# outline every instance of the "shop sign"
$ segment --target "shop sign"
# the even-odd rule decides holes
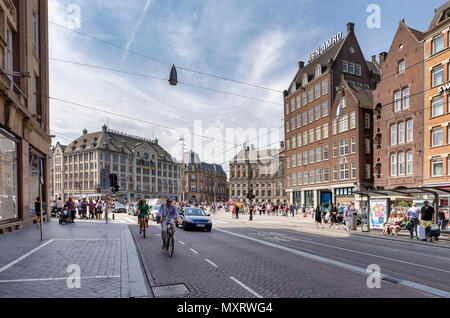
[[[330,48],[332,47],[342,39],[342,32],[338,32],[337,34],[333,36],[328,40],[320,47],[315,50],[309,55],[308,62],[309,63],[321,55],[325,52]]]

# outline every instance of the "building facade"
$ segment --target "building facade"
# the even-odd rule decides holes
[[[375,185],[380,189],[394,189],[409,187],[418,187],[423,185],[424,139],[423,129],[424,125],[424,92],[423,33],[407,26],[404,20],[401,20],[398,28],[388,53],[383,52],[379,56],[379,66],[383,77],[374,92],[374,123],[375,127],[374,134],[374,175]]]
[[[34,208],[34,202],[40,194],[40,171],[42,171],[42,179],[43,183],[42,192],[43,201],[49,202],[49,151],[51,143],[49,124],[48,82],[48,4],[46,0],[0,0],[0,165],[0,233],[13,230],[33,224],[36,219],[36,214]]]
[[[347,26],[347,34],[344,38],[341,31],[312,53],[307,65],[301,60],[296,74],[288,89],[284,92],[286,179],[286,190],[290,201],[298,205],[315,206],[321,203],[324,208],[329,208],[332,202],[346,203],[355,201],[354,191],[368,188],[373,185],[372,161],[373,157],[372,145],[373,133],[373,107],[372,92],[380,78],[376,64],[365,60],[354,32],[354,24],[350,22]]]
[[[280,149],[274,149],[256,150],[254,146],[246,147],[241,150],[230,162],[230,199],[237,202],[245,201],[249,189],[253,189],[255,200],[261,202],[276,201],[284,202],[286,199],[284,188],[284,178],[285,174],[284,161],[283,142]]]
[[[54,198],[83,197],[94,198],[111,196],[109,174],[117,174],[120,190],[116,195],[122,201],[133,201],[145,198],[146,199],[163,198],[171,196],[178,200],[180,199],[180,178],[181,166],[158,144],[158,140],[150,140],[111,130],[104,125],[102,131],[89,134],[85,130],[82,136],[67,146],[56,144],[54,151]]]
[[[184,193],[184,200],[198,203],[205,202],[229,201],[229,194],[227,190],[227,176],[223,169],[220,165],[201,162],[199,156],[192,151],[184,154],[183,163]]]
[[[425,109],[424,113],[425,117],[424,134],[424,184],[428,186],[450,186],[450,100],[449,96],[450,88],[450,72],[449,68],[450,64],[450,39],[449,35],[450,29],[450,1],[437,9],[428,30],[424,33],[425,71]],[[448,197],[445,202],[440,203],[449,206]]]

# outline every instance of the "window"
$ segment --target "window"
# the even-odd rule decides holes
[[[290,123],[288,122],[290,121],[286,122],[286,132],[289,133],[290,129],[289,130]]]
[[[392,177],[396,177],[397,175],[397,154],[392,154],[391,157],[391,175]]]
[[[361,76],[361,65],[357,64],[355,66],[355,75],[360,76]]]
[[[435,158],[437,159],[432,159],[431,163],[432,167],[432,177],[439,177],[443,176],[443,159],[441,158]]]
[[[322,117],[327,117],[328,115],[328,101],[327,101],[323,103],[322,104]]]
[[[316,148],[316,162],[321,162],[322,160],[322,148]]]
[[[338,179],[338,168],[337,166],[333,166],[333,181],[337,181]]]
[[[409,120],[407,121],[406,130],[407,130],[406,135],[407,142],[413,142],[414,137],[413,130],[413,120]]]
[[[313,87],[310,87],[308,90],[308,102],[312,102],[314,99],[314,94]]]
[[[444,144],[443,135],[443,128],[441,127],[437,127],[439,128],[433,128],[432,131],[431,135],[432,137],[432,146],[434,147],[441,146]]]
[[[401,111],[401,91],[397,91],[399,92],[395,92],[394,97],[394,111],[396,112]]]
[[[0,221],[4,221],[17,219],[19,217],[18,208],[18,168],[18,155],[21,151],[21,147],[17,145],[15,141],[9,138],[7,134],[3,134],[3,130],[0,128],[0,160],[1,164],[0,173],[0,192],[2,195],[2,206],[0,209]],[[39,180],[39,166],[38,159],[35,155],[30,155],[29,160],[29,176],[31,183],[29,185],[31,193],[30,194],[31,203],[39,194],[38,187],[37,187]],[[30,204],[31,211],[34,211],[34,204]],[[32,184],[37,186],[35,188]]]
[[[33,14],[33,41],[34,51],[37,57],[39,57],[39,15],[35,14]]]
[[[351,112],[350,115],[350,129],[355,129],[356,127],[356,112]]]
[[[303,132],[303,146],[306,146],[308,143],[308,136],[307,132]]]
[[[308,124],[307,112],[303,112],[302,115],[302,125],[305,126]]]
[[[322,127],[318,126],[320,127],[316,127],[315,131],[316,135],[316,139],[314,140],[319,141],[323,138],[320,137],[322,137],[321,134]]]
[[[397,145],[397,124],[395,124],[391,126],[391,146],[393,146]]]
[[[399,128],[398,135],[398,143],[400,144],[404,144],[405,142],[405,122],[402,122],[398,124],[398,130]]]
[[[286,115],[290,114],[289,113],[289,105],[287,102],[285,105]]]
[[[311,108],[309,111],[308,115],[309,119],[308,118],[308,123],[313,123],[314,119],[314,108]]]
[[[305,167],[308,163],[308,153],[309,152],[305,151],[303,153],[303,164]]]
[[[307,103],[307,93],[306,91],[302,93],[302,106],[305,106]]]
[[[316,182],[318,183],[322,183],[322,169],[317,169],[316,172]]]
[[[299,93],[298,96],[296,98],[296,105],[297,103],[296,108],[297,109],[299,109],[301,106],[301,96]]]
[[[298,134],[297,137],[297,147],[301,147],[302,145],[301,134]]]
[[[339,133],[342,133],[348,131],[348,123],[349,117],[348,119],[348,114],[345,114],[339,121]]]
[[[286,150],[290,150],[290,141],[291,140],[287,139],[286,144]]]
[[[320,104],[316,106],[315,109],[315,120],[320,120],[321,110],[321,106]]]
[[[323,160],[325,161],[329,160],[329,146],[327,145],[326,144],[323,148]]]
[[[302,81],[302,85],[305,86],[308,84],[308,76],[306,73],[303,77]]]
[[[303,177],[303,176],[302,172],[299,172],[298,175],[298,185],[302,185]]]
[[[303,183],[304,185],[308,185],[309,181],[308,178],[309,180],[309,176],[307,171],[305,171],[303,176],[304,178]]]
[[[295,172],[292,176],[292,186],[296,186],[297,176]]]
[[[321,97],[321,84],[319,83],[318,82],[315,86],[315,98],[317,99]]]
[[[403,73],[405,70],[405,60],[404,60],[400,62],[399,61],[398,67],[399,73]]]
[[[332,124],[332,134],[333,136],[337,134],[337,119],[333,119]]]
[[[333,143],[333,158],[337,158],[337,151],[338,153],[337,143]]]
[[[328,122],[326,125],[325,123],[322,127],[322,139],[327,139],[329,135]]]
[[[343,61],[343,71],[344,73],[348,73],[348,62],[347,61]]]
[[[345,96],[340,99],[340,104],[341,104],[343,109],[346,108],[346,97]]]
[[[371,127],[371,117],[370,113],[365,113],[365,127],[366,129],[370,129]]]
[[[290,176],[287,176],[287,185],[290,186]],[[264,190],[263,191],[264,193]],[[238,192],[239,192],[239,191],[238,190]],[[238,193],[238,195],[239,195],[239,194]]]
[[[328,94],[328,79],[326,79],[322,81],[322,96],[324,96]]]
[[[355,74],[355,64],[350,62],[349,65],[349,73],[351,74]]]
[[[295,101],[294,97],[291,101],[291,112],[294,112],[296,108]]]
[[[339,142],[339,153],[341,157],[343,156],[347,156],[348,154],[348,139],[344,139]]]
[[[313,144],[314,142],[314,129],[310,129],[309,132],[309,144]]]
[[[329,182],[329,168],[324,168],[323,171],[323,182]]]
[[[13,71],[13,38],[12,33],[8,28],[7,33],[7,71],[10,73],[14,72]],[[12,75],[8,75],[11,81],[11,89],[13,86],[13,82],[12,84],[13,79]]]
[[[314,163],[314,149],[311,149],[309,152],[309,163],[312,164]]]
[[[310,184],[314,184],[315,182],[315,171],[313,170],[311,171],[310,172]]]
[[[351,165],[351,179],[356,179],[357,177],[357,167],[355,162],[352,162]]]
[[[341,164],[340,167],[340,180],[348,180],[349,176],[348,164]]]
[[[432,117],[436,117],[444,114],[444,101],[443,97],[437,97],[432,100]]]
[[[444,68],[445,67],[441,66],[437,68],[435,68],[432,72],[432,87],[435,87],[439,85],[443,84],[444,80]]]
[[[296,155],[292,155],[292,168],[295,168],[297,166],[296,161]]]
[[[295,117],[292,117],[291,120],[291,129],[293,132],[296,128],[296,126]]]
[[[315,76],[316,78],[320,76],[322,72],[321,71],[321,67],[319,64],[316,68],[315,72]]]
[[[297,153],[297,165],[298,167],[302,166],[302,158],[301,153]]]
[[[398,163],[399,167],[398,168],[398,172],[399,176],[404,176],[405,174],[405,154],[403,153],[399,153],[398,156]]]
[[[406,154],[406,161],[407,175],[412,175],[413,173],[413,153],[412,151],[408,151]]]
[[[366,164],[365,167],[365,175],[366,179],[371,179],[371,168],[370,164]]]
[[[371,152],[371,139],[367,138],[365,140],[365,152],[366,154],[370,154]]]
[[[435,38],[432,42],[432,54],[438,53],[444,49],[444,36],[442,35],[437,38]]]
[[[351,154],[355,154],[356,152],[356,137],[352,137],[351,140]]]

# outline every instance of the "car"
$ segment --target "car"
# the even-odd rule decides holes
[[[186,207],[181,215],[182,222],[182,226],[185,231],[192,229],[198,229],[205,230],[211,233],[212,227],[212,222],[209,217],[211,216],[205,213],[201,208],[190,207]]]
[[[115,203],[114,206],[114,213],[127,213],[127,211],[124,205],[119,203]]]
[[[156,221],[156,217],[158,213],[161,206],[162,205],[155,205],[151,207],[150,216],[153,221]]]
[[[128,214],[133,216],[137,216],[137,203],[130,203],[128,204],[127,205],[127,212]]]

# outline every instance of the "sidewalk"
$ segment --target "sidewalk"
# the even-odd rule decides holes
[[[5,235],[0,235],[0,298],[110,298],[149,297],[142,270],[136,248],[130,232],[126,225],[101,222],[85,222],[78,220],[72,225],[59,225],[57,220],[44,223],[44,242],[40,242],[40,231],[36,225]]]
[[[226,213],[222,210],[217,212],[217,214],[211,214],[212,221],[217,220],[216,225],[225,226],[225,227],[238,225],[240,226],[252,224],[266,226],[280,226],[296,229],[303,232],[314,234],[332,236],[342,236],[355,235],[368,237],[376,239],[381,239],[399,241],[425,245],[436,246],[450,248],[450,240],[447,235],[441,235],[438,242],[425,242],[414,239],[413,241],[409,237],[409,232],[400,232],[399,237],[387,236],[383,236],[380,231],[372,230],[369,233],[361,231],[361,227],[356,231],[345,232],[343,224],[338,225],[338,230],[328,228],[331,223],[323,224],[324,228],[316,229],[314,219],[308,214],[306,218],[301,214],[295,215],[295,217],[289,216],[272,216],[254,214],[253,221],[249,221],[249,214],[239,214],[239,219],[235,219],[231,212]]]

